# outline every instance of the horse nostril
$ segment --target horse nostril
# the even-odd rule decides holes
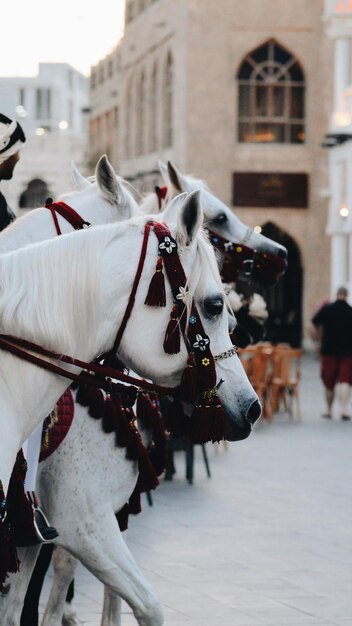
[[[254,401],[256,402],[253,402],[248,411],[246,415],[246,418],[250,423],[252,426],[258,420],[261,414],[262,408],[258,400]]]

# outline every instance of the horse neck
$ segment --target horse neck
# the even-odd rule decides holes
[[[93,193],[93,188],[75,193],[62,195],[59,200],[64,202],[71,207],[86,221],[93,225],[99,225],[117,222],[120,218],[117,207],[108,202],[100,196]],[[59,216],[59,223],[63,233],[72,232],[72,226],[63,218]]]

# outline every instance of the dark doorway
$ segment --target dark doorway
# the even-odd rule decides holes
[[[302,306],[303,284],[303,271],[300,251],[296,243],[293,238],[274,224],[270,222],[262,226],[262,234],[272,239],[285,246],[288,251],[288,267],[285,273],[276,286],[265,290],[260,290],[266,302],[269,314],[267,325],[267,329],[266,340],[276,343],[281,342],[286,342],[295,347],[301,346],[302,338]]]
[[[44,205],[46,198],[52,195],[49,190],[46,183],[40,179],[34,179],[29,182],[27,187],[20,197],[19,204],[20,209],[34,208],[39,207]]]

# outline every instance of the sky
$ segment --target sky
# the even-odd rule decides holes
[[[39,62],[67,62],[85,75],[89,75],[90,67],[109,53],[123,33],[124,0],[99,0],[95,2],[91,0],[58,0],[54,3],[50,0],[7,0],[1,8],[0,63],[0,77],[9,76],[36,76]]]

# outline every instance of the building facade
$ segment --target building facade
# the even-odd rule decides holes
[[[270,339],[300,343],[306,326],[318,302],[330,293],[330,246],[326,231],[328,199],[328,151],[322,146],[331,110],[332,41],[324,30],[324,0],[281,0],[277,3],[270,0],[220,0],[214,4],[200,0],[126,0],[125,37],[112,53],[92,68],[90,100],[90,150],[93,163],[97,155],[108,150],[115,168],[143,191],[151,190],[159,181],[157,159],[170,159],[183,171],[204,179],[215,194],[228,204],[244,222],[286,245],[289,251],[289,268],[280,285],[266,293],[270,313]]]
[[[11,208],[18,214],[41,205],[48,196],[54,197],[69,190],[71,186],[70,163],[73,158],[82,167],[86,167],[87,122],[89,95],[89,82],[86,77],[66,63],[40,63],[38,76],[0,78],[0,111],[11,118],[20,121],[26,135],[26,143],[21,152],[21,159],[16,168],[14,178],[10,181],[3,181],[0,186]]]
[[[333,98],[327,141],[329,148],[329,176],[330,198],[327,231],[331,238],[331,290],[330,295],[333,299],[340,284],[348,287],[350,298],[352,294],[352,0],[327,0],[325,4],[325,18],[327,34],[331,37],[334,47]]]

